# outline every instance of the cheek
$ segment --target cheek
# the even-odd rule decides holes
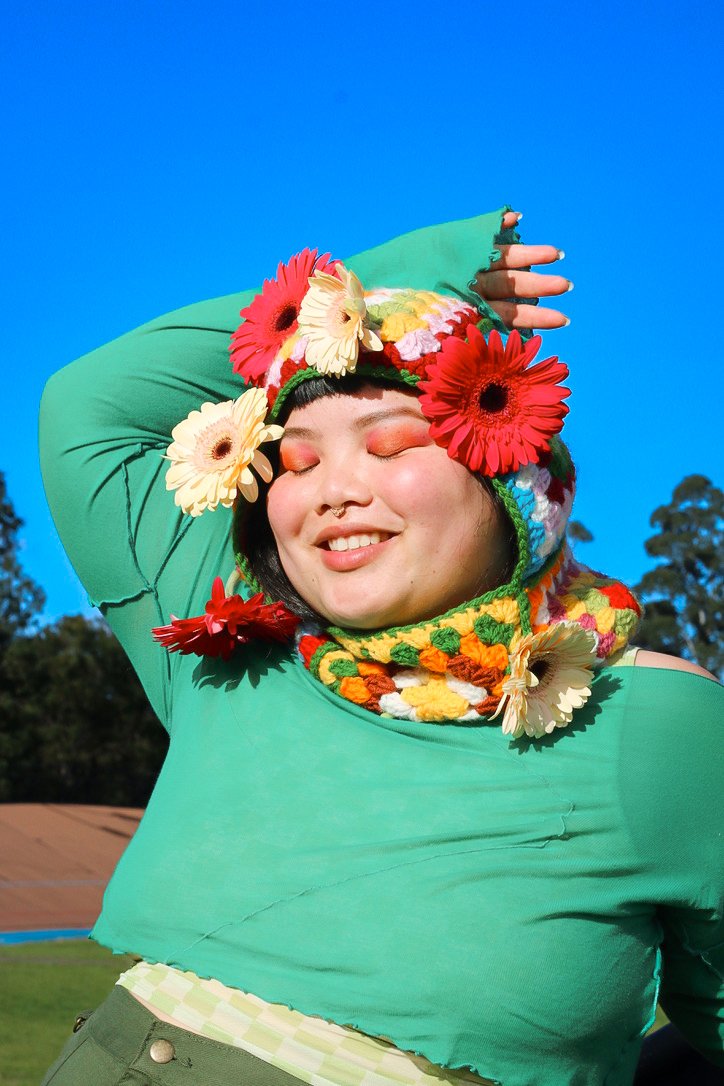
[[[300,488],[289,483],[299,482],[292,476],[284,475],[274,480],[267,495],[267,514],[270,526],[279,547],[292,540],[300,531],[303,518],[303,504],[300,493]]]
[[[446,523],[453,519],[459,525],[473,526],[479,522],[481,498],[479,485],[467,469],[448,458],[444,450],[435,450],[436,456],[426,456],[415,462],[401,462],[392,475],[388,474],[383,484],[390,504],[398,503],[399,508],[418,523],[433,522],[437,528],[444,529]]]

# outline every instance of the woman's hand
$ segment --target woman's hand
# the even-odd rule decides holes
[[[546,330],[566,326],[570,321],[563,313],[555,309],[512,300],[551,297],[564,294],[572,289],[573,285],[568,279],[559,275],[544,275],[527,269],[532,266],[552,264],[563,258],[564,253],[551,245],[534,246],[516,244],[498,246],[502,256],[490,269],[477,273],[475,290],[510,328]],[[504,214],[502,225],[503,229],[515,227],[521,217],[516,211]]]

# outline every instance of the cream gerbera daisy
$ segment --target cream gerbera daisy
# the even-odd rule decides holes
[[[247,389],[237,400],[214,404],[207,401],[172,430],[173,443],[168,447],[166,458],[172,461],[166,475],[167,490],[176,490],[175,503],[192,516],[198,516],[206,509],[214,509],[219,505],[230,507],[239,492],[247,501],[255,501],[258,495],[258,486],[251,467],[268,483],[272,477],[272,467],[266,456],[257,449],[262,442],[281,438],[284,429],[277,425],[264,425],[268,404],[265,392],[259,388]]]
[[[512,647],[509,676],[502,684],[503,694],[495,716],[505,709],[501,730],[517,739],[524,734],[538,738],[570,724],[574,710],[582,706],[590,696],[596,645],[594,634],[575,623],[561,622],[539,633],[524,636]]]
[[[298,334],[307,338],[305,356],[306,362],[323,374],[341,375],[354,372],[357,362],[360,344],[369,350],[378,351],[384,349],[381,340],[365,323],[367,311],[362,285],[355,274],[337,262],[334,275],[318,271],[310,280],[310,286],[301,304],[298,321]]]

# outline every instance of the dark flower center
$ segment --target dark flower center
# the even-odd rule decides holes
[[[508,401],[508,391],[506,387],[492,381],[480,394],[479,401],[480,407],[485,411],[489,413],[498,413],[502,411],[506,408]]]
[[[278,313],[275,320],[275,330],[279,332],[283,332],[289,329],[297,318],[298,314],[297,308],[294,304],[290,303],[283,306]]]
[[[217,442],[212,451],[211,456],[216,460],[220,460],[228,456],[232,449],[232,442],[230,438],[224,437]]]
[[[543,680],[550,671],[551,667],[550,663],[545,658],[541,658],[531,662],[529,665],[529,671],[538,679],[539,683]]]

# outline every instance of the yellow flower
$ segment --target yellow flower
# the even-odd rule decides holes
[[[252,388],[245,391],[237,400],[214,404],[207,401],[172,430],[173,440],[167,451],[166,458],[172,461],[166,475],[167,490],[176,490],[175,503],[192,516],[198,516],[206,509],[214,509],[219,505],[231,507],[238,493],[251,502],[259,496],[257,482],[251,471],[252,466],[267,483],[272,479],[272,468],[266,456],[257,449],[263,441],[276,440],[282,436],[283,428],[277,425],[263,425],[269,404],[263,389]]]
[[[357,362],[360,344],[369,350],[378,351],[383,349],[383,344],[376,334],[365,325],[367,310],[362,286],[356,275],[338,263],[335,276],[319,271],[311,278],[309,288],[302,301],[298,321],[298,334],[307,338],[305,361],[323,374],[341,375],[354,372]]]
[[[523,636],[511,648],[509,675],[502,684],[503,694],[495,716],[505,709],[501,731],[516,738],[524,734],[538,738],[570,723],[574,710],[582,706],[591,694],[592,669],[595,658],[595,636],[575,623],[561,622],[539,633]]]

